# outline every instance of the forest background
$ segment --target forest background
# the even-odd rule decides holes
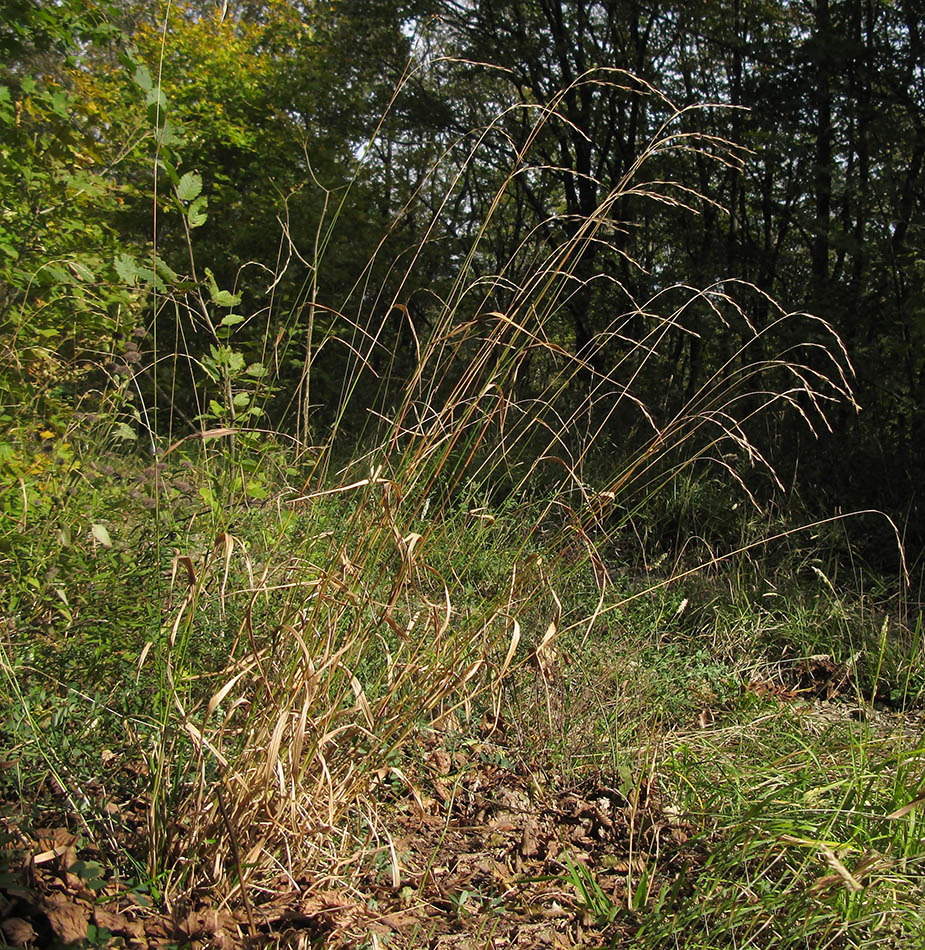
[[[574,294],[562,315],[561,344],[577,351],[607,325],[611,313],[679,281],[701,288],[734,275],[793,309],[806,309],[832,323],[852,356],[860,413],[847,404],[818,442],[783,418],[769,420],[764,442],[773,449],[784,484],[813,512],[875,508],[891,513],[916,553],[924,530],[918,496],[923,460],[923,265],[921,253],[925,98],[920,10],[915,3],[824,3],[612,4],[356,2],[328,4],[174,4],[166,19],[169,42],[162,46],[163,11],[130,6],[8,4],[3,31],[3,203],[1,316],[5,324],[7,406],[28,400],[54,375],[63,405],[105,361],[99,340],[127,331],[115,315],[124,296],[151,280],[153,175],[160,168],[156,229],[158,259],[164,272],[201,280],[208,265],[218,286],[241,296],[248,321],[235,329],[234,346],[252,363],[272,339],[278,374],[265,410],[273,421],[324,432],[346,376],[347,349],[329,344],[312,384],[313,419],[300,422],[298,398],[306,326],[314,323],[313,349],[346,331],[332,316],[374,307],[369,325],[384,324],[379,360],[406,374],[414,356],[410,325],[426,327],[483,222],[513,149],[528,133],[535,116],[510,106],[543,104],[593,69],[624,69],[680,106],[711,104],[682,118],[686,126],[744,147],[743,171],[694,153],[665,156],[660,172],[698,192],[697,216],[629,194],[612,213],[620,241],[588,247],[578,269],[608,274]],[[494,217],[471,265],[475,274],[498,273],[524,239],[554,247],[621,180],[664,118],[659,109],[620,88],[585,85],[564,97],[562,124],[546,131]],[[678,333],[651,379],[651,391],[681,406],[736,343],[705,324],[701,333]],[[180,374],[158,406],[160,431],[195,426],[194,381]],[[173,188],[187,171],[201,177],[201,222],[175,213]],[[874,520],[864,522],[865,546],[876,559],[891,558],[892,532]],[[303,268],[279,266],[324,244],[324,253],[307,286]],[[88,294],[83,267],[95,276],[93,306],[75,316],[73,294]],[[403,272],[395,263],[419,246],[414,278],[394,294]],[[199,356],[209,344],[199,328],[182,329],[190,351]],[[757,295],[747,312],[755,327],[768,324],[768,305]],[[474,161],[463,161],[476,130],[488,129]],[[347,423],[359,432],[368,422],[360,400]],[[273,320],[258,317],[273,284]],[[191,268],[186,229],[194,224],[195,268]],[[137,377],[150,393],[152,372]]]
[[[560,945],[715,946],[920,946],[922,626],[922,471],[925,460],[925,79],[921,5],[913,0],[590,2],[583,0],[367,0],[158,3],[6,0],[0,20],[0,422],[3,718],[3,932],[69,939],[285,939],[294,918],[318,940],[445,946],[488,946],[488,937]],[[445,828],[428,838],[407,816]]]

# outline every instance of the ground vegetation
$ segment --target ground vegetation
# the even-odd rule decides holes
[[[7,946],[220,947],[921,947],[923,657],[920,502],[923,98],[920,18],[915,3],[844,0],[621,4],[563,0],[94,3],[10,1],[0,24],[0,568],[7,580],[0,593],[0,933]]]

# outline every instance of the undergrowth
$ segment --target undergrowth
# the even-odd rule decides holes
[[[631,850],[621,897],[599,885],[595,867],[560,861],[561,882],[606,932],[619,924],[646,946],[752,946],[857,946],[875,936],[915,946],[921,853],[914,812],[890,818],[918,793],[920,748],[900,730],[885,737],[863,718],[880,703],[904,714],[920,706],[922,633],[892,602],[841,592],[790,521],[762,522],[752,475],[776,484],[774,465],[750,435],[760,414],[788,410],[824,430],[830,405],[851,400],[851,365],[839,339],[821,320],[781,310],[761,329],[750,322],[748,300],[761,292],[732,280],[702,289],[673,285],[643,303],[615,296],[615,320],[578,353],[564,328],[567,302],[589,283],[576,268],[589,242],[607,242],[609,216],[627,194],[682,208],[696,201],[688,187],[646,176],[648,165],[689,147],[735,169],[743,156],[727,142],[679,130],[684,114],[636,79],[605,69],[575,81],[616,84],[664,112],[665,123],[627,177],[560,247],[528,242],[495,276],[476,275],[477,240],[428,326],[413,327],[416,360],[408,375],[388,376],[376,407],[353,405],[377,373],[382,310],[334,314],[331,330],[299,327],[306,345],[297,417],[271,421],[277,387],[269,361],[237,341],[239,294],[162,269],[124,330],[99,357],[98,383],[72,405],[48,400],[54,415],[9,419],[2,457],[3,672],[4,788],[9,801],[36,802],[52,787],[87,836],[111,843],[113,869],[176,902],[182,895],[239,903],[255,932],[255,907],[280,881],[332,881],[358,894],[369,840],[390,838],[390,796],[418,795],[424,736],[444,734],[454,750],[474,735],[504,732],[506,748],[479,747],[483,766],[521,765],[546,789],[605,775],[628,804]],[[735,342],[712,376],[680,406],[651,398],[661,353],[697,313]],[[349,347],[343,400],[328,425],[312,430],[310,383],[322,345]],[[161,362],[196,379],[197,425],[183,436],[153,374]],[[162,162],[194,258],[201,178]],[[820,734],[806,733],[804,700],[850,702],[861,718]],[[663,868],[655,825],[637,830],[645,798],[660,802],[662,828],[685,825],[683,846]],[[131,847],[110,802],[134,796],[144,801],[144,835]],[[169,320],[207,342],[199,349],[164,350],[155,327]],[[557,98],[536,112],[533,133],[509,158],[518,169],[545,124],[560,121]],[[778,330],[804,325],[807,343],[777,351]],[[456,917],[494,900],[459,892]],[[385,310],[402,311],[402,280]],[[617,427],[626,434],[617,453],[610,442]]]

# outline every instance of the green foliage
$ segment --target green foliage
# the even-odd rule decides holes
[[[688,881],[697,890],[662,907],[660,914],[645,917],[639,937],[641,946],[672,946],[673,935],[683,929],[691,946],[709,946],[744,941],[775,947],[804,947],[835,939],[852,948],[876,939],[898,947],[913,947],[921,937],[921,922],[908,911],[918,884],[895,869],[923,859],[914,826],[888,816],[909,798],[909,762],[922,753],[896,739],[898,753],[859,726],[843,733],[836,725],[821,743],[803,738],[796,722],[775,716],[758,732],[726,749],[707,743],[681,746],[674,764],[680,798],[711,828],[694,847],[703,849],[705,860]]]
[[[35,426],[61,435],[69,427],[74,407],[86,397],[94,398],[102,381],[99,367],[106,360],[114,333],[125,330],[125,314],[139,304],[139,293],[125,284],[126,243],[115,222],[127,187],[119,180],[125,143],[103,136],[99,104],[83,95],[81,80],[93,59],[119,49],[120,35],[107,21],[109,6],[67,3],[50,6],[25,3],[15,27],[4,35],[14,54],[0,73],[0,195],[4,210],[0,223],[0,326],[4,335],[0,373],[0,428],[11,431],[31,418]],[[26,471],[30,464],[25,457],[16,462],[7,455],[6,464]],[[56,441],[52,454],[59,460],[67,441]]]

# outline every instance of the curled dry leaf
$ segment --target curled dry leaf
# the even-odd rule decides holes
[[[888,815],[888,819],[895,820],[903,818],[925,802],[925,792],[918,795],[905,805],[896,810]]]
[[[698,719],[698,725],[700,729],[706,729],[715,722],[715,717],[712,711],[708,708],[704,708],[699,714]]]

